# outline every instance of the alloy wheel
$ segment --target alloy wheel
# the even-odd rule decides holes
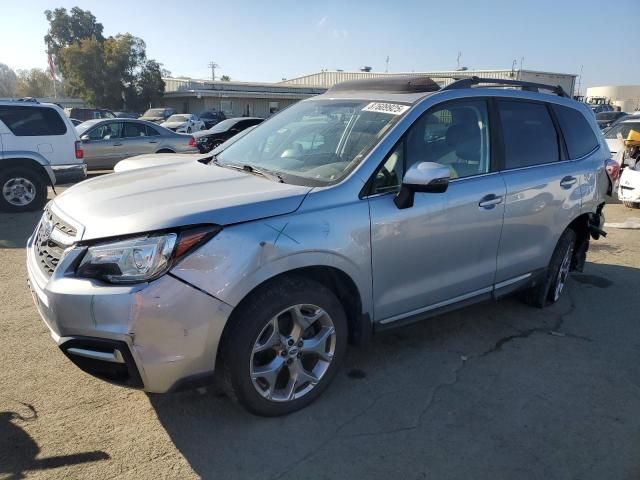
[[[11,178],[5,182],[2,188],[2,193],[5,200],[12,205],[17,206],[25,206],[31,203],[36,198],[36,187],[29,179],[22,177],[18,177],[14,178]]]
[[[571,261],[573,253],[573,244],[570,244],[567,249],[564,256],[557,275],[554,293],[554,301],[558,300],[565,286],[570,270]]]
[[[327,371],[333,359],[336,346],[336,331],[332,320],[325,310],[317,306],[308,304],[300,304],[289,307],[271,318],[259,334],[251,352],[250,365],[250,376],[255,389],[262,397],[275,402],[284,402],[297,399],[309,393],[321,380]]]

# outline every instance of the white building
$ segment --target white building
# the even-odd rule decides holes
[[[491,78],[527,81],[546,84],[555,86],[560,85],[571,96],[575,90],[576,74],[570,74],[525,70],[509,70],[475,70],[453,71],[411,72],[396,73],[368,72],[324,71],[279,82],[278,85],[292,85],[329,88],[337,83],[352,80],[390,76],[421,75],[429,77],[444,86],[452,82],[456,78],[462,78],[476,76],[483,78]]]
[[[624,86],[600,86],[587,88],[586,95],[587,97],[604,97],[610,100],[612,105],[619,107],[622,112],[633,112],[640,109],[640,85],[626,85]]]
[[[164,78],[166,86],[162,106],[172,107],[182,113],[199,113],[205,110],[216,110],[224,112],[227,117],[249,116],[266,117],[302,99],[323,93],[337,83],[350,80],[390,76],[415,75],[428,76],[443,86],[451,83],[454,79],[475,76],[479,77],[527,81],[553,85],[560,85],[570,96],[573,92],[577,75],[526,70],[468,70],[464,71],[410,72],[400,73],[325,71],[272,83],[200,80],[173,78]]]

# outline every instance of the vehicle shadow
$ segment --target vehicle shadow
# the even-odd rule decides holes
[[[580,356],[602,332],[600,325],[605,306],[599,307],[597,302],[638,275],[639,269],[589,263],[584,275],[575,275],[569,283],[569,293],[556,305],[543,309],[531,308],[513,297],[477,305],[375,336],[371,345],[364,349],[351,348],[343,367],[332,384],[314,404],[294,414],[277,418],[262,418],[251,415],[228,399],[215,387],[205,393],[189,392],[165,395],[149,395],[149,400],[167,433],[196,473],[203,478],[299,478],[304,472],[304,478],[362,478],[377,473],[383,477],[397,466],[412,478],[422,478],[418,472],[446,473],[451,465],[459,465],[461,452],[465,452],[467,473],[486,466],[481,462],[510,463],[526,469],[522,457],[513,457],[510,448],[496,448],[495,437],[506,445],[522,443],[537,455],[553,457],[555,445],[540,447],[538,437],[524,438],[502,417],[505,404],[525,405],[540,387],[559,392],[572,382],[570,378],[558,378],[550,385],[547,375],[517,356],[525,339],[536,338],[549,349],[534,353],[549,362],[559,362],[557,347],[576,349]],[[475,388],[489,396],[492,412],[473,395],[457,395],[457,405],[439,405],[437,412],[430,412],[443,389],[453,387],[465,362],[486,366],[480,375],[476,369],[465,376],[465,388]],[[606,314],[628,319],[640,303],[630,292],[622,294],[626,307],[607,306]],[[522,369],[502,387],[516,398],[502,398],[493,393],[496,377],[505,368]],[[565,437],[564,429],[576,428],[543,416],[539,429]],[[480,428],[471,420],[458,423],[450,436],[452,415],[475,415],[492,420]],[[521,388],[519,379],[527,379],[530,391]],[[496,478],[481,474],[469,473],[472,478]],[[578,306],[586,313],[571,315]],[[417,462],[414,471],[407,459]],[[435,414],[422,421],[427,412]],[[444,450],[441,442],[445,437],[447,446]]]
[[[33,232],[39,220],[42,215],[42,211],[32,211],[34,212],[16,213],[0,213],[0,248],[24,248],[28,239]]]
[[[19,422],[27,422],[33,420],[38,416],[32,408],[32,417],[24,417],[14,411],[0,411],[0,477],[10,479],[18,479],[25,478],[27,472],[37,471],[90,462],[107,460],[111,457],[104,451],[92,451],[66,455],[41,458],[36,458],[40,452],[40,447],[23,428],[18,425]]]

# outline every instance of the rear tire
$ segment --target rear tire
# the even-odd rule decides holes
[[[10,168],[6,171],[0,173],[0,211],[9,212],[21,212],[41,210],[46,203],[47,199],[47,185],[41,175],[31,168]]]
[[[263,416],[277,416],[287,414],[307,406],[321,394],[335,376],[346,353],[348,330],[346,315],[340,302],[333,292],[321,284],[302,276],[287,276],[276,280],[258,289],[234,311],[229,329],[225,332],[221,347],[221,369],[224,388],[228,395],[252,413]]]
[[[528,304],[540,308],[557,302],[564,291],[566,286],[566,281],[570,272],[576,240],[576,234],[572,229],[568,228],[561,236],[552,255],[547,271],[540,283],[522,293],[522,299]]]

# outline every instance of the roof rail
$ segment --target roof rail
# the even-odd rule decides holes
[[[559,84],[555,86],[551,85],[524,81],[516,80],[499,79],[489,78],[481,78],[477,76],[471,76],[473,77],[459,78],[452,83],[442,88],[441,90],[452,90],[457,89],[470,88],[475,85],[484,84],[489,84],[493,86],[499,86],[503,85],[508,86],[518,86],[527,91],[538,92],[542,89],[551,91],[557,95],[563,97],[570,98],[569,96]]]

